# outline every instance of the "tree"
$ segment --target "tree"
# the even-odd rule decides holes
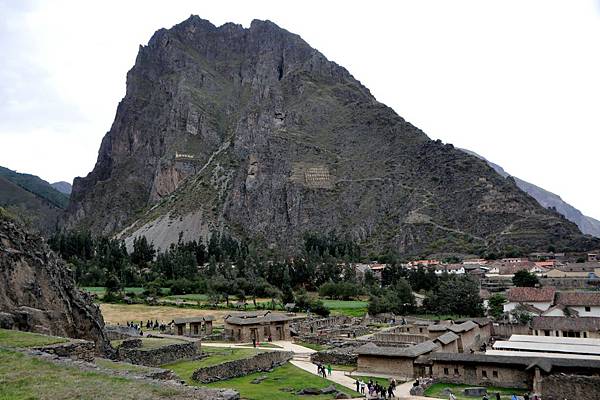
[[[498,319],[502,316],[503,312],[503,306],[506,300],[505,297],[500,294],[493,294],[488,300],[489,315],[490,315],[496,319]]]
[[[454,277],[446,281],[442,281],[437,288],[433,291],[431,296],[425,299],[424,304],[425,308],[430,312],[440,315],[461,315],[475,317],[483,315],[483,306],[482,301],[479,295],[479,285],[474,279],[467,275],[458,277]]]
[[[406,314],[414,311],[415,306],[415,302],[411,287],[407,281],[401,278],[392,286],[382,290],[379,295],[372,295],[368,307],[369,313],[374,314],[389,312],[399,315]]]
[[[145,236],[135,237],[133,243],[133,251],[130,256],[132,262],[140,267],[144,267],[150,262],[154,259],[156,252],[154,248],[153,244],[149,243],[148,242]]]
[[[520,270],[515,273],[512,280],[513,284],[518,287],[534,287],[540,283],[536,275],[526,270]]]

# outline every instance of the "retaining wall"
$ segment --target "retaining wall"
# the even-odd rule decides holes
[[[151,349],[118,347],[117,351],[119,360],[125,361],[133,364],[137,364],[147,366],[154,367],[184,359],[192,358],[197,354],[200,347],[200,342],[194,342],[178,343]]]
[[[310,358],[312,362],[317,363],[327,364],[346,365],[352,365],[356,366],[357,364],[358,355],[350,352],[338,351],[332,350],[334,351],[322,351],[312,354]]]
[[[198,369],[192,374],[192,379],[201,383],[209,383],[218,381],[247,375],[256,372],[261,372],[268,371],[276,367],[284,364],[293,358],[293,352],[273,351],[261,353],[249,358],[231,361],[216,365]]]
[[[60,357],[64,357],[78,359],[90,362],[93,362],[95,357],[96,351],[95,343],[90,341],[73,339],[68,342],[38,347],[34,349],[47,353],[52,354]]]
[[[558,374],[553,374],[543,378],[541,384],[543,399],[554,400],[572,399],[583,400],[597,400],[600,395],[600,376],[587,376]]]

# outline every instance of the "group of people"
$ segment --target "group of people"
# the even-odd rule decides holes
[[[319,375],[326,379],[327,376],[331,376],[332,372],[332,368],[330,364],[326,364],[328,365],[326,366],[320,363],[317,363],[317,369],[318,375]]]
[[[140,335],[144,335],[142,329],[144,327],[148,330],[153,330],[158,329],[162,332],[167,331],[168,325],[163,323],[159,323],[157,320],[153,321],[148,319],[145,325],[142,321],[138,324],[133,321],[127,321],[127,327],[135,329]]]
[[[391,399],[395,398],[395,393],[394,393],[397,383],[395,379],[392,379],[387,387],[385,385],[381,385],[377,382],[375,382],[371,379],[366,383],[363,381],[356,380],[355,384],[356,386],[356,391],[364,395],[368,393],[368,398],[387,399]]]
[[[496,392],[495,396],[490,397],[486,393],[483,397],[482,400],[501,400],[501,396],[499,392]],[[541,400],[535,393],[531,398],[527,393],[523,395],[523,400]],[[457,400],[455,395],[451,392],[449,395],[449,400]],[[520,398],[515,394],[511,395],[511,400],[520,400]]]

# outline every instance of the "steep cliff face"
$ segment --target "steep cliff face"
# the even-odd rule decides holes
[[[75,179],[66,226],[86,227],[97,233],[119,233],[126,238],[144,234],[162,248],[182,237],[196,238],[214,229],[226,229],[238,237],[261,238],[274,247],[294,251],[305,231],[336,231],[352,235],[367,248],[382,249],[393,248],[403,253],[451,250],[469,251],[481,246],[545,249],[549,245],[581,249],[598,245],[580,233],[576,226],[544,208],[516,187],[513,181],[500,177],[485,162],[430,138],[379,102],[348,71],[330,61],[303,40],[268,21],[253,21],[249,29],[229,23],[219,27],[194,16],[168,30],[158,30],[147,46],[141,47],[134,67],[128,72],[127,93],[118,108],[114,124],[103,140],[95,168],[87,177]]]
[[[106,353],[111,351],[109,343],[106,339],[103,331],[104,323],[99,309],[88,296],[76,289],[71,273],[64,264],[48,247],[41,238],[26,231],[15,221],[3,215],[2,209],[0,209],[0,325],[5,328],[12,328],[54,335],[86,339],[94,341],[99,352]]]

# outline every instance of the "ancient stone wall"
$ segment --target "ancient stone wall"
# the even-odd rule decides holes
[[[584,400],[598,400],[600,393],[600,376],[585,376],[577,375],[553,374],[542,379],[542,394],[544,399],[553,400],[573,399]]]
[[[432,374],[433,378],[441,382],[445,382],[457,384],[464,384],[478,386],[493,386],[515,388],[527,388],[532,386],[533,376],[531,372],[524,371],[517,367],[505,367],[498,365],[483,365],[471,366],[460,363],[442,362],[434,362],[432,369]]]
[[[118,359],[130,363],[153,367],[173,362],[178,360],[190,358],[195,356],[199,350],[200,342],[188,342],[184,343],[178,343],[150,349],[120,347],[117,349]]]
[[[377,374],[381,374],[390,375],[401,378],[414,378],[413,358],[390,357],[370,356],[365,356],[361,355],[358,357],[357,368],[358,374],[365,372]]]
[[[429,340],[429,337],[427,335],[423,335],[404,333],[393,333],[384,332],[380,333],[375,333],[372,338],[376,341],[384,343],[392,342],[403,343],[411,343],[418,344]]]
[[[139,337],[139,332],[134,328],[129,327],[125,326],[120,326],[113,325],[109,326],[105,326],[104,330],[106,337],[110,340],[118,340],[127,339],[133,337]]]
[[[96,351],[96,346],[94,342],[83,340],[72,340],[65,343],[61,343],[39,347],[34,348],[45,353],[53,354],[60,357],[64,357],[82,360],[92,362],[94,359]]]
[[[293,352],[273,351],[261,353],[249,358],[227,362],[212,366],[201,368],[195,371],[192,376],[193,379],[201,383],[208,383],[247,375],[251,373],[271,370],[273,368],[284,364],[293,358]]]
[[[322,351],[315,353],[311,354],[311,361],[314,363],[330,364],[343,365],[352,365],[357,366],[358,355],[348,351],[343,351],[329,350],[327,351]]]

